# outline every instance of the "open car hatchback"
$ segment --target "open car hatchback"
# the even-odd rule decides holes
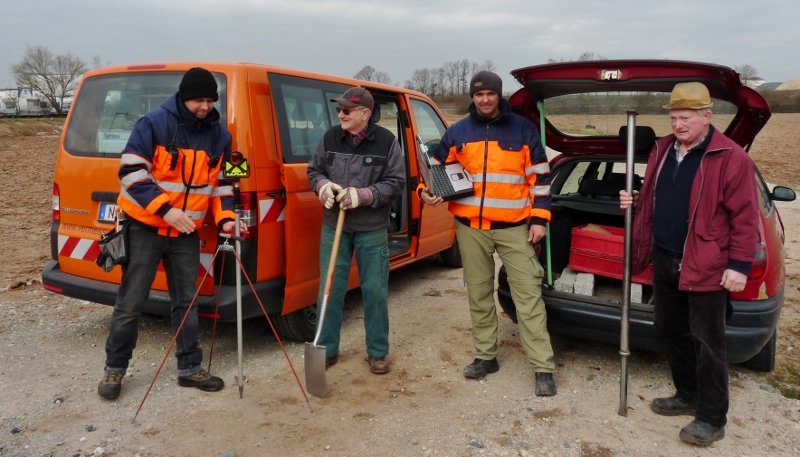
[[[759,93],[741,84],[739,76],[732,68],[704,63],[660,60],[606,60],[546,64],[518,69],[510,73],[524,86],[509,98],[514,111],[530,119],[539,127],[551,161],[552,220],[549,227],[549,238],[537,252],[546,272],[542,289],[550,329],[553,333],[613,344],[619,344],[623,285],[624,212],[619,207],[619,191],[626,188],[627,127],[635,125],[633,186],[636,190],[648,176],[645,163],[656,138],[672,133],[668,111],[664,108],[676,83],[698,80],[708,87],[714,103],[712,124],[747,150],[771,115],[768,105]],[[774,202],[795,200],[794,190],[781,186],[769,187],[758,171],[753,176],[758,194],[760,220],[757,256],[743,291],[731,295],[732,312],[725,327],[728,361],[759,371],[771,371],[775,365],[777,326],[784,298],[784,228]],[[653,320],[652,285],[649,269],[632,277],[629,335],[632,348],[661,350]],[[503,268],[499,275],[498,299],[505,312],[516,322],[515,308]]]

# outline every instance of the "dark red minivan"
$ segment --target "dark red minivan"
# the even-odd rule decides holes
[[[610,343],[619,343],[622,296],[623,239],[624,213],[619,207],[618,191],[625,188],[627,128],[635,126],[633,188],[637,188],[647,176],[646,160],[656,138],[672,133],[668,112],[664,107],[676,82],[700,81],[709,88],[714,104],[713,125],[747,150],[770,117],[770,109],[760,93],[742,84],[738,74],[729,67],[704,63],[662,60],[607,60],[545,64],[518,69],[510,72],[524,86],[509,98],[513,109],[538,125],[551,158],[553,218],[549,228],[549,243],[543,243],[539,258],[547,273],[542,288],[550,329],[553,333]],[[775,365],[777,326],[784,299],[784,229],[774,201],[794,201],[795,191],[778,185],[770,189],[758,171],[754,175],[760,208],[760,232],[757,253],[745,290],[731,296],[732,313],[726,327],[728,361],[759,371],[771,371]],[[630,343],[633,348],[660,350],[653,319],[652,286],[648,270],[632,278],[630,317]],[[500,269],[498,294],[501,307],[515,320],[516,315],[505,273]]]

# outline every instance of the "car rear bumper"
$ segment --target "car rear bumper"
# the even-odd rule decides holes
[[[577,295],[568,293],[544,290],[542,295],[546,305],[548,326],[551,332],[562,335],[619,345],[621,305],[590,297],[576,300]],[[784,299],[783,289],[779,294],[764,300],[750,301],[732,301],[733,312],[726,326],[726,334],[727,358],[730,363],[742,363],[752,358],[768,343],[776,329]],[[657,331],[653,323],[653,315],[646,305],[633,305],[630,311],[629,330],[629,341],[632,348],[656,351],[662,350]],[[509,290],[499,289],[498,294],[509,295]]]
[[[42,281],[45,289],[70,297],[113,306],[117,295],[118,284],[80,277],[63,272],[57,261],[49,261],[42,273]],[[272,280],[254,284],[255,291],[268,314],[281,313],[284,284],[284,280]],[[222,285],[217,287],[219,294],[219,307],[217,313],[221,322],[236,321],[236,310],[237,294],[235,286]],[[151,291],[149,298],[144,307],[143,312],[156,315],[170,315],[170,300],[167,292],[159,291]],[[242,287],[242,317],[246,319],[264,315],[253,291],[245,282]],[[214,296],[199,296],[197,304],[198,311],[206,315],[214,316],[216,305]]]

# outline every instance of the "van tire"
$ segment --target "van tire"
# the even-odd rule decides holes
[[[774,370],[775,366],[777,346],[777,328],[771,338],[761,350],[754,356],[741,364],[743,367],[760,372],[770,372]]]
[[[457,239],[454,239],[453,244],[449,248],[445,250],[440,252],[439,257],[440,263],[447,267],[460,268],[462,267],[462,263],[461,259],[460,250],[458,244]]]
[[[313,341],[316,331],[317,313],[316,304],[285,315],[275,314],[271,316],[272,321],[274,324],[278,333],[282,339],[298,342],[302,342]]]

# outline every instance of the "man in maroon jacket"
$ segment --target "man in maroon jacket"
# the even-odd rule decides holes
[[[632,270],[639,273],[652,259],[655,312],[654,322],[662,337],[676,392],[672,397],[654,399],[650,407],[655,413],[668,416],[692,415],[696,418],[680,431],[680,438],[689,443],[706,446],[724,437],[729,400],[725,337],[726,312],[729,305],[729,293],[743,290],[755,252],[758,235],[758,211],[753,162],[743,149],[712,126],[712,102],[707,87],[698,82],[678,83],[674,88],[668,105],[673,133],[659,140],[650,154],[647,168],[648,173],[640,193],[620,192],[621,208],[636,207],[632,246]]]

